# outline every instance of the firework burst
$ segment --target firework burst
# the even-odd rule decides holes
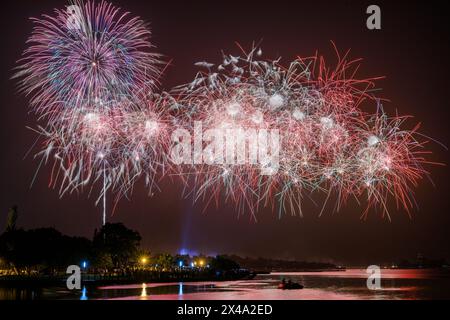
[[[339,210],[350,198],[366,204],[365,217],[370,208],[378,208],[389,217],[389,198],[409,212],[414,205],[413,190],[427,173],[422,167],[426,162],[424,147],[426,142],[416,130],[404,130],[406,117],[389,117],[383,110],[381,102],[375,95],[375,84],[379,77],[360,79],[357,74],[360,60],[349,60],[348,53],[337,56],[337,63],[330,66],[321,55],[304,58],[298,57],[286,66],[279,60],[265,60],[261,48],[254,47],[248,52],[241,48],[239,55],[224,54],[219,65],[203,61],[195,64],[202,69],[192,82],[161,94],[155,92],[161,73],[159,55],[152,53],[151,34],[146,24],[106,2],[78,1],[66,10],[55,10],[54,16],[46,15],[34,20],[34,28],[16,74],[21,91],[30,97],[31,109],[46,123],[36,129],[42,141],[37,157],[53,166],[49,186],[59,189],[60,195],[94,188],[98,183],[103,186],[97,202],[103,200],[105,210],[106,192],[114,191],[117,200],[131,194],[137,181],[142,177],[151,195],[156,188],[158,180],[168,174],[180,177],[186,184],[186,192],[198,200],[218,205],[223,198],[235,205],[239,212],[249,211],[254,218],[258,210],[268,207],[283,213],[302,214],[303,199],[320,192],[327,197],[321,211],[322,215],[330,199],[335,198],[334,210]],[[193,149],[188,145],[187,161],[174,161],[174,134],[180,130],[190,144],[194,135]],[[374,115],[363,110],[364,101],[376,105],[378,111]]]
[[[255,47],[248,53],[243,50],[239,56],[224,55],[222,63],[218,66],[205,62],[196,63],[205,70],[198,73],[193,82],[177,88],[185,118],[184,122],[193,124],[199,121],[207,128],[234,127],[244,129],[247,135],[242,137],[248,148],[255,136],[248,135],[251,130],[276,129],[280,132],[279,162],[276,167],[267,167],[265,163],[207,161],[201,165],[195,164],[183,173],[195,175],[196,186],[193,190],[196,199],[202,199],[207,203],[218,203],[222,197],[231,201],[239,210],[254,213],[262,207],[278,207],[279,213],[288,212],[302,214],[302,198],[319,190],[327,195],[321,214],[332,194],[337,196],[335,211],[350,198],[356,198],[360,203],[364,193],[367,199],[367,209],[365,215],[371,207],[379,207],[389,216],[387,201],[391,197],[407,211],[413,206],[412,189],[426,173],[422,167],[426,162],[422,153],[424,143],[416,133],[417,128],[411,131],[400,129],[404,118],[396,117],[389,119],[381,107],[381,101],[373,95],[375,84],[379,77],[359,79],[356,74],[360,60],[348,60],[348,53],[338,57],[337,63],[332,69],[320,55],[307,58],[298,58],[285,68],[279,60],[261,60],[262,50]],[[362,110],[362,103],[367,100],[377,105],[378,112],[373,116]],[[250,152],[244,148],[240,152]]]
[[[156,85],[159,74],[159,56],[151,51],[153,47],[150,41],[151,32],[142,20],[130,17],[119,9],[104,1],[98,4],[93,1],[85,2],[77,1],[66,10],[56,9],[53,16],[43,15],[41,19],[32,18],[34,25],[33,33],[27,42],[30,46],[25,50],[23,58],[19,62],[18,70],[15,77],[20,78],[20,90],[31,97],[30,102],[33,109],[39,115],[52,122],[59,123],[61,117],[71,117],[70,113],[92,108],[99,109],[109,109],[113,107],[123,107],[120,101],[144,90],[151,90]]]
[[[156,186],[157,173],[164,171],[165,139],[167,128],[162,111],[164,98],[154,92],[161,72],[159,55],[152,52],[153,46],[150,40],[151,33],[146,23],[104,1],[97,3],[93,1],[76,1],[65,10],[56,9],[53,15],[44,15],[39,19],[33,18],[34,30],[28,41],[29,48],[25,50],[14,77],[20,79],[19,89],[29,97],[31,108],[45,124],[37,129],[42,141],[41,150],[36,156],[41,158],[41,163],[53,163],[50,186],[59,189],[61,196],[67,193],[91,188],[100,182],[103,186],[98,202],[105,199],[107,190],[116,190],[119,197],[130,193],[133,185],[139,177],[144,177],[150,191]]]

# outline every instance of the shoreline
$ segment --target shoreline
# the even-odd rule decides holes
[[[244,280],[252,280],[259,275],[287,275],[299,273],[315,273],[338,272],[345,272],[351,270],[357,270],[361,268],[353,268],[312,269],[296,270],[250,271],[246,270],[224,273],[219,276],[211,273],[194,273],[158,272],[130,275],[111,275],[107,276],[96,274],[81,274],[81,283],[88,286],[95,285],[101,286],[104,285],[144,283],[177,283],[181,282],[185,283],[198,282],[219,282]],[[6,276],[0,276],[0,287],[4,287],[17,286],[21,287],[32,286],[56,286],[65,285],[69,275],[48,276],[44,275],[29,276],[19,275],[10,275]],[[403,268],[400,270],[410,270],[449,271],[449,268]],[[398,268],[385,268],[383,269],[396,270]]]
[[[233,272],[223,273],[219,275],[210,273],[195,273],[157,272],[129,275],[102,275],[85,273],[81,275],[81,281],[83,285],[102,285],[121,284],[144,283],[176,283],[181,282],[186,283],[204,281],[218,282],[242,280],[251,280],[260,275],[269,275],[273,273],[310,272],[328,272],[345,271],[345,269],[319,269],[315,270],[309,269],[305,270],[285,271],[274,270],[270,271],[255,271],[241,270]],[[23,275],[9,275],[5,276],[0,276],[0,286],[25,286],[58,285],[65,284],[69,275],[48,276],[44,275],[34,275],[29,276]]]
[[[186,283],[204,281],[219,282],[241,280],[251,280],[258,274],[249,272],[240,272],[218,276],[207,274],[186,274],[166,273],[128,276],[106,276],[87,274],[81,275],[81,285],[102,285],[144,283],[176,283],[181,282]],[[17,276],[0,276],[0,287],[17,286],[21,286],[66,285],[67,278],[71,275],[49,276]]]

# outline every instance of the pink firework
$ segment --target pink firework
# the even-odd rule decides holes
[[[42,158],[41,163],[53,162],[50,187],[59,187],[60,194],[91,188],[98,183],[103,183],[102,199],[108,190],[117,190],[120,197],[131,192],[134,182],[140,177],[144,177],[150,189],[154,189],[157,173],[164,171],[164,160],[167,130],[161,108],[165,99],[154,93],[161,72],[159,55],[152,52],[153,46],[150,40],[151,32],[145,22],[104,1],[76,1],[64,10],[55,9],[54,15],[44,15],[39,19],[32,18],[35,26],[28,42],[29,48],[25,50],[15,77],[20,79],[20,90],[30,97],[31,109],[47,123],[37,130],[43,142],[37,156]]]
[[[31,97],[31,105],[37,113],[51,121],[59,122],[62,114],[71,113],[74,109],[119,107],[122,100],[144,90],[149,90],[155,86],[160,72],[158,54],[152,53],[151,34],[146,23],[104,1],[97,4],[90,0],[85,3],[77,1],[65,10],[56,9],[53,16],[43,15],[41,19],[31,18],[35,26],[32,34],[27,42],[30,46],[25,50],[15,77],[20,78],[20,90]]]
[[[299,57],[285,66],[280,59],[266,60],[262,58],[262,50],[254,47],[248,52],[242,49],[238,55],[224,54],[222,62],[216,65],[203,61],[195,64],[203,69],[191,83],[175,88],[171,93],[154,93],[161,72],[159,56],[153,53],[149,30],[144,22],[103,1],[99,4],[75,2],[66,10],[55,10],[55,15],[34,19],[35,27],[17,71],[21,90],[29,96],[32,109],[46,124],[37,130],[43,140],[38,156],[42,163],[53,163],[50,185],[64,194],[103,185],[98,201],[104,200],[108,190],[114,191],[117,199],[130,194],[138,180],[143,179],[151,195],[159,179],[168,174],[174,174],[183,180],[195,199],[218,205],[224,199],[236,206],[238,212],[248,211],[255,218],[257,211],[267,207],[282,213],[302,214],[303,199],[319,192],[325,199],[319,214],[329,207],[330,200],[335,199],[332,210],[338,210],[352,198],[365,206],[364,217],[372,207],[378,209],[389,217],[390,200],[408,211],[414,206],[413,190],[427,173],[423,167],[427,162],[424,149],[425,141],[417,131],[403,128],[405,116],[389,117],[383,110],[381,102],[375,95],[375,84],[380,77],[358,78],[359,61],[337,54],[337,64],[330,66],[320,55],[304,58]],[[364,110],[365,102],[377,107],[373,115]]]
[[[156,181],[162,177],[169,164],[168,158],[172,117],[166,112],[167,102],[166,96],[152,95],[134,102],[130,100],[126,110],[111,109],[109,113],[84,112],[74,115],[69,119],[61,119],[57,126],[50,125],[46,128],[41,128],[38,132],[43,138],[42,151],[38,153],[36,157],[42,157],[43,162],[54,162],[49,186],[54,188],[58,187],[61,195],[72,192],[91,188],[98,183],[103,183],[102,197],[104,192],[112,189],[117,195],[117,199],[130,194],[136,181],[143,178],[151,193],[157,186]]]
[[[387,115],[378,108],[377,114],[373,116],[362,110],[362,103],[366,100],[375,104],[381,104],[372,92],[379,77],[359,79],[356,74],[360,60],[348,60],[348,53],[338,59],[337,63],[332,69],[322,56],[299,58],[285,67],[277,60],[261,60],[262,50],[254,47],[248,54],[243,49],[240,55],[225,55],[221,64],[217,66],[206,62],[196,63],[206,71],[200,72],[191,84],[177,88],[184,111],[186,125],[201,122],[204,129],[219,128],[238,128],[244,132],[241,138],[245,145],[234,154],[236,162],[224,161],[219,151],[218,162],[209,153],[208,143],[204,143],[201,156],[204,161],[183,168],[182,173],[195,176],[196,185],[193,191],[196,199],[202,199],[208,204],[212,202],[218,204],[223,197],[235,204],[240,212],[249,211],[253,214],[263,207],[278,207],[279,213],[287,212],[302,214],[302,200],[316,191],[323,192],[327,195],[321,214],[332,196],[337,198],[334,210],[338,210],[350,197],[362,202],[366,193],[367,208],[378,207],[389,216],[387,203],[391,197],[407,211],[413,205],[412,190],[426,173],[421,165],[427,163],[422,155],[423,139],[413,131],[399,129],[403,118],[397,117],[387,121]],[[254,162],[245,161],[239,162],[239,158],[245,159],[255,138],[251,130],[278,129],[280,135],[279,162],[275,168],[268,167],[264,161]]]

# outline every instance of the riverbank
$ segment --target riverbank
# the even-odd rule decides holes
[[[348,269],[343,272],[314,272],[310,273],[296,272],[276,274],[258,275],[252,280],[224,281],[174,282],[141,282],[122,284],[83,284],[81,290],[68,290],[64,282],[59,285],[35,286],[30,285],[5,287],[0,284],[0,300],[154,300],[231,300],[235,301],[250,300],[341,300],[355,299],[366,300],[418,299],[422,300],[450,298],[450,278],[448,272],[438,269],[383,269],[381,285],[381,290],[368,290],[367,285],[367,276],[366,269]],[[304,290],[281,290],[277,288],[282,278],[304,285]]]
[[[136,271],[125,274],[97,274],[85,272],[81,273],[81,280],[84,285],[104,285],[119,284],[142,283],[163,283],[194,282],[209,281],[218,282],[240,280],[251,280],[260,275],[268,275],[272,273],[282,273],[297,272],[308,273],[345,272],[346,268],[331,268],[329,269],[311,269],[289,270],[258,270],[253,271],[244,269],[225,271],[213,271],[209,270],[203,271],[184,271],[171,272],[149,271]],[[0,275],[0,285],[6,286],[51,285],[58,285],[65,284],[69,275],[62,274],[56,275]]]
[[[158,272],[154,271],[142,272],[135,272],[127,274],[114,274],[108,275],[85,273],[81,273],[81,282],[85,285],[101,285],[122,284],[139,283],[188,282],[211,281],[220,281],[247,280],[253,279],[257,274],[246,270],[231,270],[233,271],[199,272]],[[55,276],[45,275],[16,275],[0,276],[0,286],[37,286],[58,285],[65,284],[69,275],[60,274]]]

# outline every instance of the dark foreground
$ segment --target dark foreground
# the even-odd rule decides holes
[[[81,290],[70,291],[63,286],[4,286],[0,286],[0,300],[94,300],[98,299],[137,300],[325,300],[364,300],[368,299],[385,300],[411,300],[450,299],[450,272],[443,270],[382,270],[382,290],[370,291],[366,285],[367,275],[365,270],[351,269],[341,272],[307,272],[259,275],[254,280],[176,282],[153,282],[115,285],[85,284]],[[299,290],[280,290],[276,288],[283,277],[303,284],[306,288]]]

